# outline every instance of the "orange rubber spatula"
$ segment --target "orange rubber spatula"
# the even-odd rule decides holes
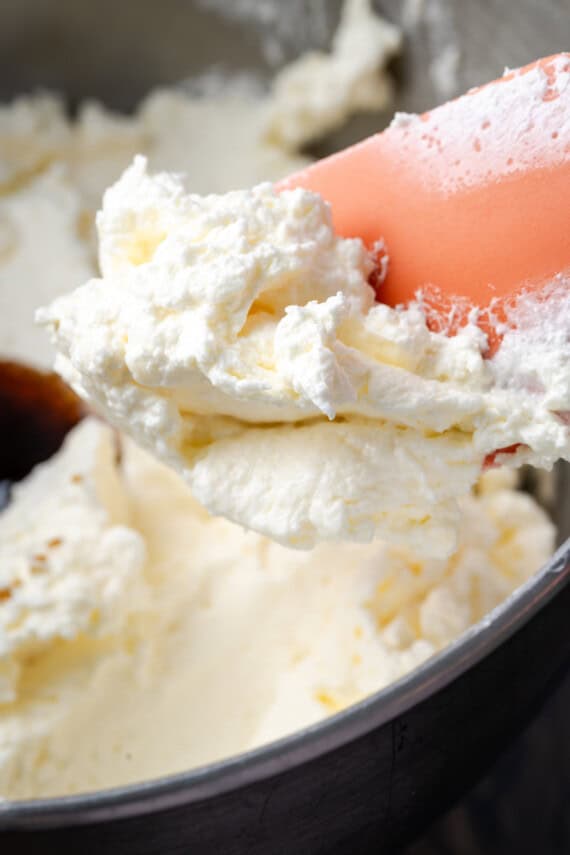
[[[523,289],[538,289],[558,274],[570,271],[570,231],[565,210],[570,201],[570,54],[558,54],[533,63],[420,116],[397,116],[391,127],[357,145],[318,162],[282,182],[279,187],[301,187],[319,192],[331,205],[335,230],[342,236],[362,238],[370,248],[383,238],[389,259],[387,276],[379,287],[379,300],[391,305],[409,302],[419,289],[427,289],[441,329],[453,304],[487,309],[493,303],[493,316],[501,318],[501,304]],[[488,316],[479,322],[489,335],[491,354],[500,340]]]

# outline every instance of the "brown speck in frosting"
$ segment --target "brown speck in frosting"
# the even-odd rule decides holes
[[[33,575],[41,574],[46,572],[48,568],[45,562],[40,562],[32,561],[30,568],[30,573]]]

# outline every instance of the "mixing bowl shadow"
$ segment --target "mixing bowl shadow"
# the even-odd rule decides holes
[[[469,789],[531,717],[564,673],[570,660],[570,546],[567,542],[530,582],[449,648],[400,681],[322,723],[260,749],[197,770],[130,787],[73,797],[18,803],[0,802],[0,853],[171,855],[177,853],[239,855],[316,855],[391,852],[413,839],[430,821]],[[77,0],[4,0],[0,14],[0,98],[41,86],[64,90],[74,104],[84,96],[97,96],[117,107],[128,109],[156,83],[172,83],[220,60],[233,69],[254,66],[267,74],[272,53],[263,43],[267,15],[254,15],[255,4],[236,4],[223,16],[224,3],[205,0],[193,4],[182,0],[126,0],[122,2]],[[503,64],[516,65],[557,50],[564,3],[521,1],[513,18],[500,0],[479,4],[441,1],[448,40],[451,31],[462,59],[456,80],[460,90],[497,74]],[[423,72],[441,48],[428,24],[409,29],[405,53],[397,68],[397,107],[419,110],[442,99],[435,76]],[[318,20],[315,2],[275,3],[264,3],[275,14],[272,25],[282,38],[281,56],[286,59],[332,22],[329,3]],[[561,470],[553,508],[562,532],[568,532],[570,509],[567,470]],[[388,1],[380,5],[394,21],[401,17],[403,4]],[[353,126],[351,134],[373,130],[362,118]]]

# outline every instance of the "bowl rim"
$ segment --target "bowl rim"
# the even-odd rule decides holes
[[[515,634],[570,582],[570,537],[540,570],[498,606],[440,652],[398,680],[349,707],[319,722],[264,745],[217,762],[148,781],[75,795],[20,801],[0,800],[0,831],[11,829],[42,829],[98,823],[135,817],[209,799],[286,771],[334,750],[387,723],[450,684]]]

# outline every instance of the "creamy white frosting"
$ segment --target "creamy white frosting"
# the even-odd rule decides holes
[[[34,96],[19,96],[10,105],[0,104],[0,193],[16,188],[18,184],[48,167],[53,161],[68,145],[70,132],[62,99],[50,94],[39,94]]]
[[[3,547],[22,570],[2,583],[23,582],[15,591],[33,611],[23,639],[8,628],[17,615],[11,600],[0,601],[0,637],[7,626],[10,650],[2,661],[16,663],[19,671],[10,703],[0,702],[0,796],[15,798],[57,795],[120,785],[180,771],[251,748],[318,721],[402,676],[441,649],[510,594],[547,558],[553,548],[554,528],[529,496],[513,492],[511,479],[499,472],[485,476],[478,495],[464,499],[458,550],[451,560],[435,560],[391,544],[322,544],[311,551],[293,551],[218,518],[207,516],[179,476],[125,439],[118,465],[109,429],[93,421],[74,429],[65,448],[19,488],[9,530],[2,529]],[[27,576],[30,554],[40,550],[47,556],[45,573]],[[22,541],[14,535],[28,523],[30,532]],[[106,498],[94,484],[95,478],[107,485]],[[79,471],[86,476],[83,484],[69,481]],[[120,511],[109,507],[109,494],[120,504]],[[23,517],[17,503],[24,501],[29,512]],[[63,543],[49,546],[58,532]]]
[[[452,338],[429,330],[419,304],[400,310],[377,304],[367,280],[373,266],[360,240],[335,237],[328,205],[316,194],[300,189],[277,192],[268,183],[245,191],[202,197],[188,192],[183,178],[170,174],[149,175],[141,157],[106,194],[97,220],[101,275],[39,312],[60,354],[56,365],[65,379],[109,420],[181,472],[206,508],[291,546],[308,547],[326,539],[367,541],[378,535],[424,549],[428,555],[450,554],[459,520],[457,502],[477,479],[486,455],[517,443],[525,445],[512,462],[526,460],[545,467],[570,453],[570,431],[555,409],[570,409],[570,379],[561,339],[544,339],[541,359],[533,364],[542,381],[531,388],[513,362],[485,360],[485,335],[472,323]],[[506,336],[506,354],[523,331],[520,325]]]
[[[389,105],[392,93],[392,81],[384,70],[392,57],[400,51],[402,41],[401,33],[397,28],[375,14],[370,0],[347,0],[343,6],[338,30],[334,37],[330,52],[310,51],[285,67],[274,79],[269,124],[269,135],[281,144],[295,151],[300,147],[341,126],[353,112],[381,110]]]
[[[43,301],[53,299],[56,295],[72,288],[79,277],[89,277],[94,271],[88,248],[80,238],[82,206],[79,194],[58,165],[53,165],[50,169],[9,194],[0,196],[0,358],[15,358],[48,366],[52,363],[55,355],[46,338],[34,325],[32,320],[35,308]]]
[[[570,59],[568,54],[560,54],[545,65],[537,65],[529,71],[524,69],[507,70],[500,85],[488,85],[478,89],[476,99],[469,92],[434,112],[421,115],[396,114],[394,122],[405,128],[407,132],[399,139],[397,156],[407,163],[429,163],[429,172],[445,192],[454,193],[470,186],[480,186],[496,180],[497,175],[506,176],[538,164],[543,167],[567,162],[569,156],[570,120],[567,97],[556,97],[566,93],[570,84]],[[479,157],[464,158],[471,144]],[[433,150],[443,151],[445,156],[433,158]],[[445,128],[445,139],[441,139],[441,128]]]
[[[0,706],[18,698],[18,681],[27,662],[52,647],[82,637],[103,638],[124,630],[124,625],[137,600],[133,593],[133,581],[140,585],[139,576],[146,560],[143,539],[128,526],[129,513],[126,495],[117,471],[117,445],[112,430],[89,418],[73,431],[57,456],[39,466],[20,484],[14,486],[9,506],[0,516]]]

